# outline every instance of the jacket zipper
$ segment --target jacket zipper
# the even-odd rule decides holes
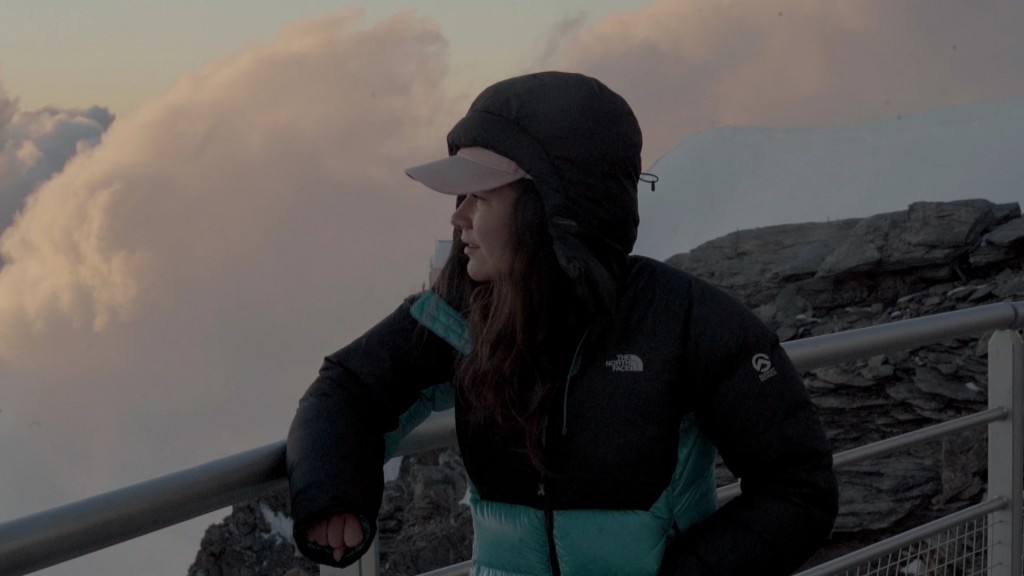
[[[554,532],[554,515],[552,507],[550,503],[550,499],[545,496],[545,516],[546,528],[549,552],[549,559],[551,567],[552,576],[560,576],[560,566],[555,545]],[[543,493],[544,487],[543,480],[540,488]]]
[[[554,531],[554,512],[550,499],[546,493],[544,476],[542,475],[539,483],[537,495],[543,497],[544,503],[545,525],[552,576],[560,576],[561,572],[555,544]],[[579,367],[577,363],[582,346],[589,331],[585,331],[576,348],[567,374],[563,402],[562,427],[561,433],[564,437],[567,432],[567,409],[569,385],[572,377],[577,372]],[[543,425],[541,441],[542,449],[546,448],[547,428],[547,419]]]
[[[576,348],[567,374],[564,392],[563,403],[562,426],[561,433],[563,437],[567,434],[567,409],[570,383],[572,378],[577,372],[579,368],[578,363],[580,351],[589,331],[588,329],[582,336]]]

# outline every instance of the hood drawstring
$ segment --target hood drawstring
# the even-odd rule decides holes
[[[659,177],[655,174],[646,172],[641,172],[639,178],[639,182],[649,183],[651,187],[651,192],[654,192],[656,183],[659,181]]]
[[[581,338],[579,343],[576,347],[566,380],[563,402],[562,436],[567,435],[567,409],[568,403],[569,387],[572,376],[578,372],[579,368],[579,354],[589,330],[586,330]]]

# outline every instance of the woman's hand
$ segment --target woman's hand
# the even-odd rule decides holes
[[[346,513],[333,516],[314,525],[307,533],[307,539],[322,546],[332,548],[335,562],[340,560],[348,550],[357,547],[363,540],[364,536],[361,522],[356,515]]]

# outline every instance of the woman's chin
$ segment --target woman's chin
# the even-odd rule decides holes
[[[477,282],[487,282],[491,280],[493,276],[487,268],[482,266],[476,265],[471,259],[466,268],[467,274],[471,279]]]

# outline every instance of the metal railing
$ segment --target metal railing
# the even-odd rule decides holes
[[[995,330],[989,344],[989,410],[837,454],[834,463],[839,467],[970,427],[988,425],[989,438],[988,496],[982,503],[939,519],[905,533],[802,572],[800,576],[821,576],[835,574],[893,574],[936,573],[937,545],[920,543],[956,530],[945,542],[971,537],[982,545],[972,558],[953,554],[957,568],[948,573],[1021,575],[1024,538],[1021,495],[1024,488],[1024,348],[1017,330],[1024,326],[1024,302],[995,304],[789,342],[783,344],[797,368],[803,371],[887,352]],[[16,576],[36,571],[255,497],[285,483],[284,443],[278,442],[114,491],[0,524],[0,574]],[[397,456],[455,444],[454,419],[450,414],[429,419],[400,444]],[[367,555],[367,560],[346,570],[327,573],[376,574],[376,553]],[[470,562],[428,573],[432,575],[468,573]],[[727,500],[740,492],[736,484],[719,489],[719,500]],[[963,526],[975,526],[961,536]]]

